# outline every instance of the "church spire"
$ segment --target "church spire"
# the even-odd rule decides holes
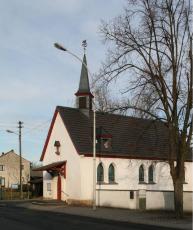
[[[87,44],[85,39],[82,43],[82,45],[84,48],[84,54],[82,64],[80,79],[78,91],[74,94],[77,96],[77,108],[81,109],[85,109],[90,110],[92,109],[92,100],[93,96],[90,91],[89,79],[88,74],[87,63],[85,51],[86,51],[86,48]]]
[[[90,88],[89,84],[88,71],[86,67],[87,65],[86,54],[84,54],[83,59],[83,61],[81,71],[79,86],[79,88],[77,92],[78,93],[90,93]]]

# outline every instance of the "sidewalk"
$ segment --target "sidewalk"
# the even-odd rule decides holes
[[[43,202],[39,203],[37,202],[33,202],[18,203],[17,206],[24,207],[30,209],[42,211],[48,211],[62,214],[62,213],[66,214],[82,216],[109,220],[133,223],[143,224],[147,225],[160,226],[177,229],[190,230],[192,229],[192,215],[186,215],[183,220],[175,220],[174,213],[170,212],[158,211],[148,211],[132,210],[113,208],[104,208],[100,207],[95,210],[89,207],[85,207],[69,206],[59,202],[60,203],[55,202],[51,203],[49,202]]]

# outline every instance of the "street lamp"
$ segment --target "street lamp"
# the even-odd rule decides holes
[[[95,95],[95,90],[93,93],[94,98],[93,99],[93,210],[96,210],[96,118]],[[60,50],[68,53],[74,57],[83,64],[85,68],[86,68],[88,72],[90,77],[91,77],[91,72],[90,72],[88,67],[87,67],[86,63],[83,62],[82,59],[75,54],[70,51],[61,45],[57,43],[54,43],[54,47]]]
[[[22,152],[21,137],[21,129],[23,126],[22,127],[23,122],[19,121],[18,123],[19,133],[15,132],[11,130],[6,130],[6,132],[17,135],[19,138],[19,159],[20,157],[19,166],[19,175],[20,191],[20,199],[22,199],[23,198],[22,193]]]

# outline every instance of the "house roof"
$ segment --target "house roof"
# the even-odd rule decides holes
[[[151,120],[136,118],[127,116],[104,113],[96,112],[96,127],[101,128],[112,137],[112,146],[111,151],[102,152],[98,152],[99,155],[105,157],[135,158],[144,159],[167,159],[169,152],[168,131],[166,127],[163,122]],[[78,109],[58,106],[55,113],[54,117],[59,113],[75,147],[77,151],[80,155],[90,156],[92,154],[93,144],[92,140],[93,136],[92,126],[93,128],[92,113],[89,119]],[[43,153],[40,160],[43,160],[46,148],[45,146]],[[188,160],[192,160],[192,157],[188,155]],[[53,127],[55,118],[54,118],[51,127]],[[46,142],[49,142],[48,137]]]
[[[14,154],[18,156],[19,158],[19,154],[17,154],[13,149],[5,153],[3,152],[0,156],[0,158],[2,158],[8,155],[9,154]],[[22,157],[22,159],[30,163],[30,161]]]

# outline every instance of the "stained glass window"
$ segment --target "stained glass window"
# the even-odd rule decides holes
[[[144,182],[144,168],[142,164],[139,168],[139,182]]]
[[[104,171],[102,163],[100,163],[97,168],[97,182],[103,182],[104,180]]]
[[[108,173],[109,182],[114,182],[115,180],[115,169],[113,165],[114,164],[110,164],[109,168]]]

